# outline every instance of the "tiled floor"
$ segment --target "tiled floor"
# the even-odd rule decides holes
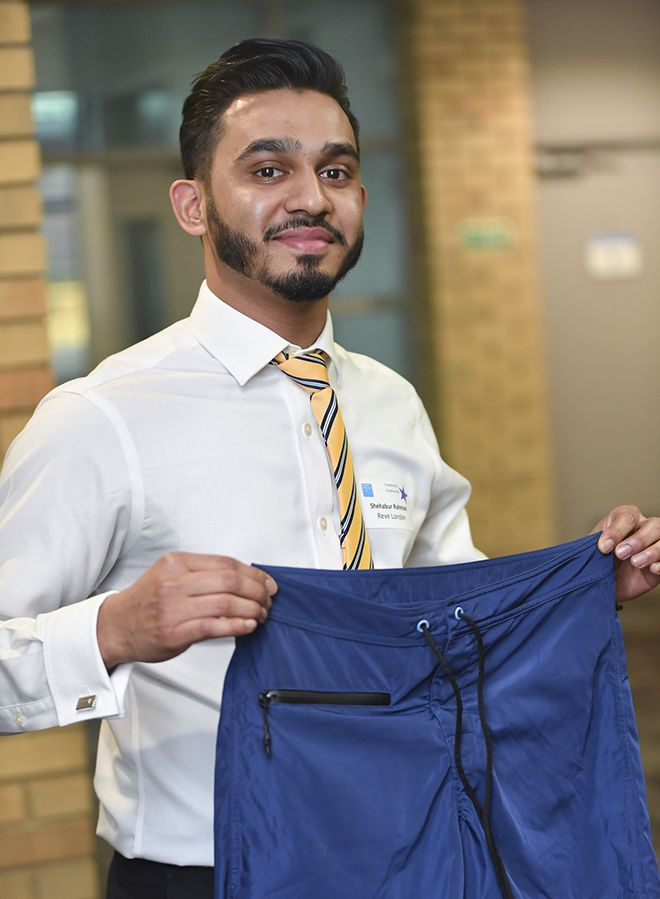
[[[626,605],[620,614],[624,630],[629,673],[639,730],[642,756],[646,776],[650,814],[654,833],[656,850],[660,855],[660,587],[645,597]]]

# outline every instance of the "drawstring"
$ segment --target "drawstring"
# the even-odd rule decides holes
[[[509,879],[492,832],[490,817],[492,800],[493,770],[492,741],[488,725],[484,697],[485,665],[485,649],[481,632],[475,621],[467,615],[461,608],[457,608],[455,613],[456,619],[465,621],[475,638],[477,644],[479,666],[478,671],[477,694],[479,716],[486,749],[486,780],[483,808],[476,793],[468,779],[463,766],[461,750],[463,719],[463,703],[459,685],[444,656],[431,634],[428,622],[422,619],[417,628],[424,636],[439,662],[452,687],[456,704],[456,718],[454,748],[454,759],[457,773],[465,791],[471,801],[483,828],[487,846],[495,871],[498,886],[504,899],[514,899]]]

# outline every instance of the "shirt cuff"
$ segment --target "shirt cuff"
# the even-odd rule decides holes
[[[109,675],[101,656],[96,633],[98,611],[105,599],[117,591],[111,591],[38,616],[38,632],[43,642],[46,675],[59,725],[62,726],[94,718],[121,717],[125,714],[124,701],[133,663],[118,665]]]

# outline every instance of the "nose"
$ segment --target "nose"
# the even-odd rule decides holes
[[[332,209],[332,203],[325,187],[317,172],[311,169],[306,169],[298,172],[288,182],[288,190],[285,200],[285,208],[288,213],[305,213],[311,216],[317,216],[329,213]]]

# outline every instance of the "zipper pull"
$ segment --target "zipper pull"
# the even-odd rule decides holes
[[[273,691],[262,691],[259,696],[259,705],[261,706],[263,713],[263,720],[264,724],[263,729],[263,743],[265,752],[268,757],[272,757],[272,744],[269,723],[269,709]]]

